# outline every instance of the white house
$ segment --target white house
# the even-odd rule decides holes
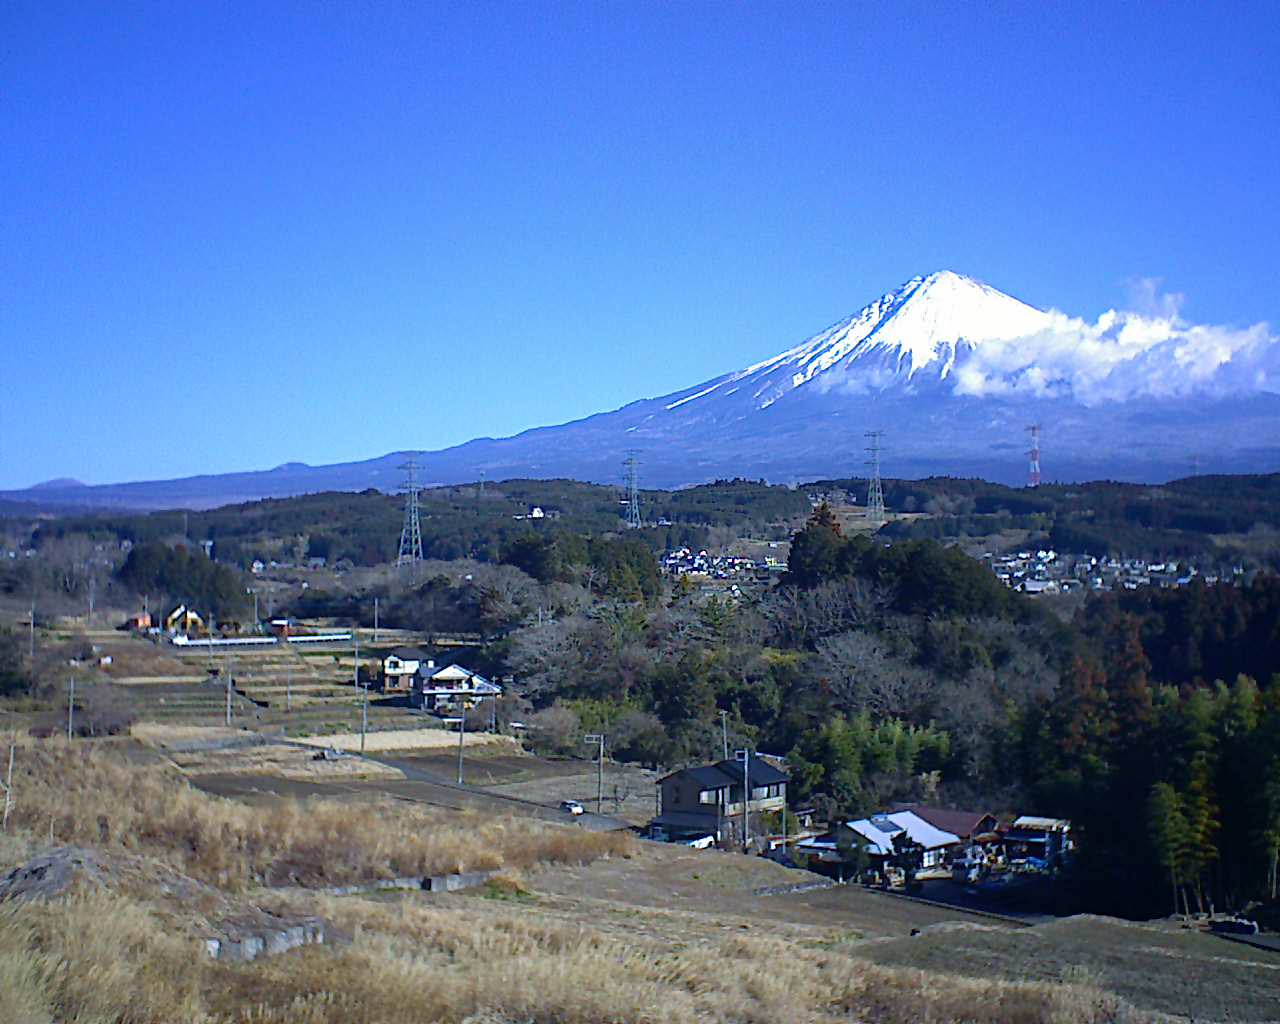
[[[428,659],[426,653],[417,648],[406,646],[398,646],[384,657],[382,667],[382,686],[385,693],[410,693],[413,682],[422,667],[434,668],[434,662]]]
[[[451,665],[436,669],[433,662],[427,661],[419,670],[412,683],[411,704],[429,710],[452,710],[473,708],[485,698],[496,698],[502,694],[501,687],[482,676],[459,665]]]
[[[936,827],[911,811],[901,811],[889,814],[879,814],[840,825],[837,830],[837,838],[845,830],[856,835],[872,856],[892,856],[894,839],[903,834],[924,849],[921,867],[928,868],[941,864],[947,849],[957,848],[962,844],[959,836]]]

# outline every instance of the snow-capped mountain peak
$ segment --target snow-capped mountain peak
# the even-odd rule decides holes
[[[1162,398],[1280,391],[1280,342],[1265,323],[1245,329],[1186,323],[1175,315],[1158,316],[1109,310],[1092,322],[1054,310],[1040,310],[963,274],[943,271],[912,279],[829,328],[778,355],[662,400],[666,412],[701,410],[731,417],[767,408],[782,399],[831,393],[848,396],[937,392],[974,397],[1066,398],[1087,406],[1145,397]]]
[[[1050,327],[1050,315],[969,277],[949,271],[915,277],[871,303],[853,315],[783,353],[712,382],[666,405],[669,411],[710,395],[749,392],[758,408],[767,407],[789,392],[804,385],[838,386],[869,392],[909,381],[926,368],[935,367],[938,380],[948,377],[962,348],[975,347],[989,340],[1005,341],[1037,334]]]

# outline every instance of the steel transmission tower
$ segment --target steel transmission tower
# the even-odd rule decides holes
[[[1026,432],[1030,435],[1029,466],[1028,486],[1033,489],[1041,484],[1040,449],[1041,427],[1038,423],[1027,427]]]
[[[396,564],[398,570],[409,566],[412,580],[416,583],[418,566],[423,561],[423,554],[419,510],[419,493],[421,489],[417,479],[417,470],[416,453],[410,453],[407,462],[400,467],[406,473],[405,482],[402,488],[406,497],[404,519]]]
[[[624,462],[626,495],[622,502],[626,505],[626,527],[634,529],[643,526],[640,508],[638,481],[638,450],[627,450],[627,456]]]
[[[865,463],[870,469],[867,500],[867,520],[876,528],[884,524],[886,520],[881,475],[881,464],[882,442],[884,431],[877,430],[864,433],[868,441],[866,451],[870,457]]]

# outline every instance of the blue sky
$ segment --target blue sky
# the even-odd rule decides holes
[[[1127,281],[1154,276],[1185,296],[1184,318],[1239,325],[1280,320],[1280,24],[1274,4],[830,4],[8,3],[0,7],[0,459],[0,488],[70,475],[92,483],[364,458],[403,448],[429,449],[573,418],[686,386],[785,349],[915,274],[945,268],[976,276],[1029,302],[1089,317],[1126,302]]]

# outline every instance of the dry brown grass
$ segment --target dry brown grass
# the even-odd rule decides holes
[[[10,902],[0,905],[0,1020],[17,1024],[50,1024],[54,1021],[74,1021],[80,1024],[155,1024],[202,1019],[204,963],[196,940],[167,930],[145,905],[117,895],[97,891],[47,903]]]
[[[257,746],[220,750],[169,753],[170,760],[188,776],[211,775],[246,775],[307,781],[339,781],[357,779],[404,779],[404,772],[364,758],[317,759],[313,749],[280,744],[263,743]]]
[[[708,1021],[777,1024],[796,1022],[874,1021],[878,1024],[966,1021],[975,1024],[1096,1024],[1144,1019],[1119,1001],[1087,984],[1009,983],[967,980],[873,965],[833,952],[811,952],[779,940],[734,937],[685,949],[605,938],[587,925],[546,924],[477,899],[442,909],[409,902],[388,904],[362,900],[320,900],[319,908],[355,936],[345,949],[314,947],[248,965],[215,964],[201,956],[194,936],[169,928],[144,902],[99,892],[54,902],[0,906],[0,1019],[15,1024],[49,1024],[56,1021],[135,1024],[199,1021],[245,1024],[419,1024],[427,1022],[586,1024]]]
[[[458,744],[458,732],[441,729],[424,729],[402,730],[397,729],[366,733],[364,748],[371,753],[382,752],[457,748]],[[334,748],[347,751],[361,750],[361,735],[356,732],[304,737],[298,737],[298,742],[314,746]],[[490,747],[513,753],[517,745],[512,737],[489,733],[468,733],[463,736],[464,747]]]
[[[592,928],[544,923],[506,908],[435,909],[409,903],[390,906],[361,901],[331,901],[325,910],[356,934],[351,948],[338,952],[316,950],[243,969],[215,1009],[243,1022],[321,1024],[360,1021],[400,1024],[425,1021],[545,1022],[559,1024],[601,1024],[605,1022],[748,1022],[766,1024],[860,1020],[887,1023],[969,1021],[975,1024],[1068,1024],[1139,1019],[1114,998],[1085,985],[991,983],[879,967],[836,953],[804,950],[786,942],[738,937],[683,948],[609,939]]]
[[[211,962],[199,948],[204,912],[174,886],[112,883],[113,891],[80,891],[47,903],[0,904],[0,1022],[103,1024],[421,1024],[587,1024],[707,1021],[773,1024],[872,1021],[882,1024],[961,1021],[982,1024],[1095,1024],[1149,1019],[1090,983],[981,981],[871,963],[843,949],[744,933],[671,937],[606,928],[587,914],[575,921],[545,913],[517,869],[524,866],[630,853],[629,836],[588,834],[571,828],[467,819],[395,805],[295,804],[251,808],[193,791],[172,769],[137,766],[108,745],[24,742],[15,835],[0,850],[15,856],[51,827],[59,840],[138,852],[158,879],[157,859],[226,888],[241,889],[257,878],[306,877],[322,880],[505,865],[506,878],[487,899],[471,896],[337,899],[293,888],[254,896],[281,912],[321,915],[352,941],[339,947],[310,947],[243,966]]]
[[[252,807],[196,791],[172,768],[132,763],[118,747],[90,742],[24,741],[18,754],[11,828],[54,841],[149,854],[209,883],[239,890],[253,884],[343,884],[379,878],[553,863],[586,863],[603,856],[631,854],[635,842],[628,833],[590,833],[570,827],[434,810],[381,797],[366,803],[282,800]]]

